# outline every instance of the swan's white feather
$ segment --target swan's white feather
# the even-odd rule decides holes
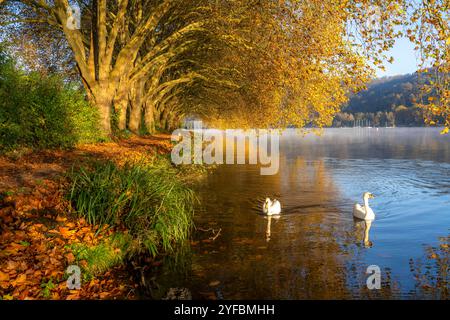
[[[277,200],[271,201],[273,200],[267,199],[263,206],[263,213],[267,215],[279,215],[281,212],[281,205],[279,201]]]
[[[365,219],[365,215],[366,215],[364,208],[359,204],[357,202],[354,206],[353,211],[353,216],[360,219]]]
[[[359,219],[370,221],[375,219],[375,215],[373,211],[369,206],[365,207],[357,203],[354,205],[353,212],[353,216]],[[367,213],[366,211],[367,208]]]

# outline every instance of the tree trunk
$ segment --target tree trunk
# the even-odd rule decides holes
[[[131,109],[129,123],[129,128],[133,133],[138,134],[141,120],[141,109],[140,105],[131,105]]]
[[[108,136],[112,134],[111,125],[111,119],[110,114],[111,107],[110,103],[104,103],[106,104],[99,105],[99,110],[101,110],[101,117],[100,115],[101,123],[101,127],[104,134],[104,135]]]
[[[168,129],[167,128],[168,112],[166,108],[160,113],[160,128],[164,130]]]
[[[174,119],[174,114],[171,112],[170,111],[167,117],[166,126],[166,128],[164,128],[168,131],[173,131],[174,127],[175,127],[174,122],[175,124]]]
[[[122,99],[118,100],[114,100],[114,108],[117,115],[117,125],[119,130],[122,131],[126,129],[127,112],[128,100],[126,99]]]
[[[141,122],[143,98],[145,85],[145,78],[136,83],[131,90],[131,106],[130,119],[129,126],[130,130],[136,134],[139,134],[139,130]]]
[[[102,132],[105,136],[109,136],[112,132],[111,127],[111,117],[112,101],[113,99],[111,94],[106,90],[100,88],[97,90],[93,91],[93,96],[94,100],[99,112],[100,124],[100,128]]]
[[[149,134],[153,134],[155,130],[155,125],[154,110],[154,106],[151,102],[147,102],[145,105],[145,109],[144,120],[146,129]]]
[[[127,111],[127,107],[128,107],[130,87],[128,83],[125,79],[121,79],[120,83],[115,95],[114,102],[114,109],[118,117],[118,129],[122,131],[126,129]]]

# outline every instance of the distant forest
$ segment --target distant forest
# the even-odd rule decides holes
[[[424,126],[422,110],[415,105],[415,100],[418,95],[418,78],[416,73],[390,77],[385,77],[374,80],[368,87],[368,89],[353,96],[341,112],[337,114],[333,121],[333,127],[372,126]]]

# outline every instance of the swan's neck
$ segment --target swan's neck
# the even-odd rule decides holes
[[[364,202],[364,206],[366,210],[369,208],[369,199],[368,198],[364,198],[363,200]]]

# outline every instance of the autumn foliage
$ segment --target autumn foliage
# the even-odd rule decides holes
[[[332,119],[351,94],[363,88],[374,75],[375,70],[392,61],[388,54],[398,37],[406,36],[416,45],[424,68],[434,68],[435,72],[430,81],[425,81],[423,89],[426,100],[422,104],[432,125],[435,118],[444,118],[448,122],[448,52],[450,35],[448,23],[449,1],[361,0],[262,1],[224,0],[217,1],[199,0],[108,1],[104,0],[76,2],[81,12],[80,28],[70,28],[73,18],[68,1],[2,1],[0,7],[5,33],[24,35],[36,46],[44,34],[58,42],[59,47],[68,53],[60,55],[61,60],[75,62],[77,72],[90,100],[98,108],[103,133],[110,134],[116,126],[120,130],[128,129],[135,133],[151,132],[156,128],[168,130],[177,126],[185,115],[198,115],[216,126],[250,126],[255,127],[280,126],[322,126],[331,124]],[[58,67],[63,70],[62,64],[46,59]],[[8,32],[8,25],[14,25],[13,32]],[[45,43],[51,48],[51,42],[46,38]]]
[[[94,160],[109,159],[121,166],[123,159],[130,161],[141,159],[144,155],[149,159],[156,154],[168,152],[170,144],[164,136],[144,139],[133,139],[121,142],[81,146],[71,151],[45,151],[23,155],[14,153],[0,157],[0,295],[1,299],[94,299],[133,298],[137,292],[136,284],[131,280],[132,275],[125,268],[125,253],[117,235],[126,237],[127,229],[90,224],[71,209],[71,205],[66,196],[69,182],[66,177],[66,173],[73,166],[87,165]],[[69,264],[79,265],[82,269],[82,290],[71,290],[67,288],[65,271]],[[108,256],[109,251],[114,254]]]

